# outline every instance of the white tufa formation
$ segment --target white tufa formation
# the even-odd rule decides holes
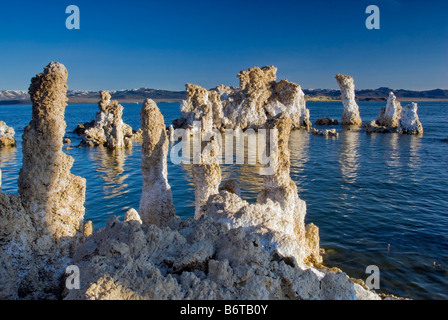
[[[238,183],[229,181],[220,189],[221,174],[217,158],[219,146],[214,137],[203,145],[201,163],[193,166],[193,171],[200,219],[179,219],[174,214],[169,186],[166,180],[166,161],[168,142],[163,117],[154,102],[148,99],[144,103],[141,114],[143,134],[142,161],[143,188],[140,215],[133,208],[127,212],[123,222],[112,216],[104,228],[93,232],[92,223],[81,225],[86,180],[71,175],[69,170],[74,160],[62,153],[62,141],[65,127],[64,116],[67,72],[64,66],[53,62],[33,80],[30,90],[33,103],[33,119],[25,131],[23,142],[24,158],[19,180],[19,195],[7,195],[0,191],[0,299],[194,299],[201,300],[224,299],[381,299],[376,294],[348,278],[346,274],[337,269],[329,269],[321,265],[318,228],[312,224],[305,225],[306,203],[298,197],[296,184],[290,179],[289,136],[293,121],[284,115],[270,119],[264,125],[271,133],[278,131],[278,140],[272,140],[278,148],[265,147],[275,153],[275,173],[264,177],[264,185],[256,204],[250,204],[240,198]],[[66,266],[75,265],[80,269],[80,289],[72,290],[64,286]],[[208,124],[198,134],[207,134]]]
[[[206,203],[211,195],[218,194],[221,181],[221,171],[219,163],[219,157],[221,152],[219,144],[216,138],[213,136],[207,141],[202,141],[201,146],[201,156],[200,163],[196,164],[193,164],[192,170],[193,174],[195,190],[195,220],[206,214],[203,209],[203,207]]]
[[[15,131],[12,127],[8,127],[5,122],[1,121],[0,122],[0,148],[7,147],[14,147],[16,144],[15,135]]]
[[[100,91],[101,99],[98,104],[99,110],[94,121],[80,125],[74,131],[82,136],[84,145],[93,146],[104,145],[110,149],[132,148],[132,142],[141,140],[141,131],[133,131],[132,127],[123,122],[122,118],[123,110],[123,106],[119,104],[117,100],[111,100],[111,94],[107,91]]]
[[[360,118],[359,108],[355,100],[355,90],[354,81],[352,77],[347,75],[337,74],[336,79],[340,88],[341,92],[341,98],[344,108],[343,113],[341,119],[342,125],[361,125],[362,123],[361,116]]]
[[[84,235],[90,235],[92,228],[92,223],[83,224],[86,180],[69,173],[74,160],[62,151],[65,128],[64,113],[66,105],[67,71],[63,64],[51,62],[40,74],[33,78],[29,91],[32,103],[32,119],[29,125],[25,128],[23,136],[23,165],[18,178],[19,195],[5,194],[0,190],[0,266],[0,299],[61,299],[61,278],[77,244],[85,239]]]
[[[381,110],[376,121],[376,125],[393,128],[397,128],[399,124],[399,121],[401,117],[402,107],[400,103],[396,99],[395,95],[391,91],[388,98],[386,107]]]
[[[141,112],[141,125],[143,138],[142,151],[142,164],[141,164],[143,180],[142,195],[141,195],[139,212],[141,219],[144,224],[154,224],[161,226],[167,223],[175,214],[175,209],[172,200],[171,188],[167,179],[167,157],[169,145],[169,141],[166,133],[166,129],[163,116],[154,101],[150,99],[145,99]]]
[[[418,107],[416,103],[412,102],[412,103],[403,108],[401,118],[399,122],[398,128],[398,132],[408,134],[423,134],[423,127],[420,121],[417,113]]]
[[[50,233],[57,238],[72,236],[80,229],[84,214],[85,188],[86,183],[85,179],[73,175],[69,172],[75,159],[66,155],[62,150],[66,124],[64,120],[64,115],[67,99],[66,95],[67,87],[66,83],[68,74],[66,69],[62,64],[51,62],[42,73],[33,78],[29,91],[32,103],[32,119],[29,125],[25,128],[23,136],[23,165],[20,171],[18,183],[20,195],[24,205],[42,219],[43,227],[48,228]]]
[[[289,116],[292,120],[294,128],[308,127],[311,125],[309,119],[309,111],[306,107],[304,93],[299,85],[286,80],[276,81],[276,74],[277,68],[271,66],[260,68],[256,67],[241,71],[238,75],[240,82],[239,88],[233,88],[221,85],[211,90],[207,90],[199,86],[191,84],[186,84],[186,98],[181,105],[181,117],[173,122],[176,128],[191,128],[194,121],[207,121],[204,129],[211,128],[220,130],[229,129],[237,129],[258,128],[263,126],[267,120],[282,114]]]

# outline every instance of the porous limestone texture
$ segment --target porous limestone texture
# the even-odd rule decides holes
[[[354,81],[352,77],[347,75],[337,74],[335,77],[337,81],[341,91],[341,98],[343,105],[343,113],[341,119],[342,125],[361,125],[362,123],[361,116],[360,118],[359,108],[355,100],[355,88]]]
[[[142,192],[139,211],[142,220],[144,224],[154,224],[161,226],[167,223],[175,214],[175,209],[172,200],[171,188],[167,179],[167,158],[169,143],[163,116],[154,101],[150,99],[146,99],[143,104],[140,116],[143,136],[142,153],[142,162],[141,166],[143,181]]]
[[[277,68],[272,66],[262,68],[256,67],[241,71],[238,75],[240,82],[239,89],[221,85],[211,90],[207,90],[197,85],[186,84],[186,99],[181,102],[181,117],[173,121],[174,128],[193,128],[193,121],[204,121],[203,129],[207,130],[211,128],[219,130],[257,128],[264,126],[265,122],[283,113],[290,117],[294,128],[308,127],[311,125],[309,119],[309,111],[306,107],[305,97],[300,85],[284,80],[276,82],[276,74]]]
[[[315,123],[315,125],[326,126],[334,125],[338,125],[339,123],[336,119],[332,119],[327,116],[327,117],[317,119]]]
[[[219,193],[219,187],[222,179],[220,165],[219,166],[220,147],[216,138],[213,136],[207,141],[201,141],[201,156],[200,163],[194,164],[192,168],[195,190],[195,219],[199,219],[201,216],[206,214],[203,209],[203,205],[207,202],[210,196]]]
[[[110,149],[132,148],[132,141],[142,141],[141,130],[135,131],[122,120],[123,108],[116,100],[111,100],[111,94],[107,91],[100,91],[101,99],[98,104],[99,109],[94,120],[88,123],[78,125],[78,127],[73,131],[83,138],[82,145],[93,146],[104,145]]]
[[[8,127],[5,122],[1,121],[0,122],[0,148],[9,147],[14,147],[16,144],[15,134],[15,130],[11,127]]]
[[[388,98],[386,107],[381,110],[375,123],[379,126],[394,128],[398,128],[400,117],[401,119],[402,108],[401,104],[396,99],[395,95],[391,91]]]
[[[0,189],[0,299],[285,299],[381,299],[378,295],[355,282],[340,270],[322,267],[319,245],[319,230],[313,223],[305,225],[306,203],[297,195],[297,187],[290,177],[289,136],[294,121],[286,115],[278,115],[263,124],[269,134],[277,133],[278,139],[268,140],[267,150],[271,147],[275,170],[269,175],[264,175],[263,188],[254,205],[241,199],[238,184],[229,180],[220,188],[221,175],[216,153],[217,141],[213,137],[202,146],[204,156],[194,169],[194,181],[205,193],[199,193],[199,214],[192,218],[182,220],[169,210],[169,215],[161,214],[165,208],[158,202],[152,202],[160,211],[148,215],[157,221],[147,223],[143,205],[139,212],[130,208],[121,222],[114,215],[106,223],[105,228],[94,231],[92,223],[82,221],[84,209],[85,180],[69,174],[73,160],[62,152],[62,140],[65,127],[64,116],[67,69],[58,63],[52,63],[33,80],[30,90],[33,103],[33,119],[25,131],[23,142],[24,158],[19,180],[19,195],[4,194]],[[170,200],[171,194],[165,189],[166,177],[167,135],[161,114],[154,102],[148,99],[144,104],[141,115],[143,140],[142,163],[143,177],[153,181],[143,187],[142,194]],[[80,289],[66,288],[68,277],[65,273],[67,266],[79,268]],[[200,134],[209,132],[202,128]]]
[[[417,103],[412,102],[412,103],[403,108],[401,117],[399,121],[398,130],[399,133],[410,134],[423,134],[423,127],[419,119],[417,112],[418,108]]]
[[[50,63],[43,72],[32,79],[29,91],[32,103],[32,119],[29,125],[25,128],[23,136],[23,165],[20,171],[18,183],[20,195],[24,206],[28,208],[43,218],[42,222],[54,237],[63,237],[74,236],[80,228],[80,222],[83,218],[84,213],[85,187],[86,183],[85,179],[73,175],[69,172],[75,159],[66,155],[62,150],[66,126],[64,115],[67,99],[66,94],[67,88],[66,84],[68,73],[65,67],[58,63]]]
[[[83,223],[86,180],[69,173],[74,160],[62,152],[65,129],[64,112],[66,106],[67,70],[62,64],[52,62],[39,74],[33,78],[29,91],[32,103],[32,119],[29,125],[25,128],[23,136],[23,164],[18,181],[18,195],[6,194],[0,191],[0,266],[0,299],[55,299],[61,296],[60,282],[76,245],[84,239],[84,221]]]
[[[379,296],[363,288],[349,279],[345,273],[324,268],[320,269],[312,267],[304,269],[298,267],[291,258],[282,255],[276,251],[265,250],[264,239],[250,228],[239,227],[231,228],[230,224],[206,217],[196,220],[190,218],[183,221],[176,219],[169,227],[161,228],[154,225],[143,225],[136,221],[122,222],[112,216],[107,222],[106,227],[88,238],[86,242],[77,247],[72,263],[80,268],[80,274],[84,275],[80,290],[64,290],[65,299],[123,299],[136,300],[143,299],[210,300],[223,299],[234,300],[247,299],[252,300],[269,299],[380,299]]]

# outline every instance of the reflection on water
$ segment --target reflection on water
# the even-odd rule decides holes
[[[412,298],[447,298],[448,272],[448,236],[448,202],[444,192],[448,189],[448,144],[441,142],[448,130],[448,105],[444,103],[423,103],[418,114],[426,130],[423,137],[394,134],[367,134],[360,129],[347,130],[336,127],[340,134],[339,139],[327,139],[312,135],[302,130],[293,130],[290,137],[291,175],[299,188],[300,196],[307,204],[307,220],[319,226],[321,246],[326,249],[325,265],[339,267],[352,277],[366,279],[365,269],[367,265],[379,265],[381,272],[381,292]],[[103,227],[111,214],[122,218],[129,207],[138,209],[141,192],[141,144],[135,143],[133,149],[111,152],[104,148],[74,148],[63,151],[76,159],[71,173],[86,178],[87,182],[85,219],[93,221],[95,229]],[[3,172],[2,191],[17,193],[17,180],[22,161],[21,134],[31,118],[31,107],[0,106],[0,118],[17,130],[18,148],[0,150],[0,166]],[[168,160],[168,180],[171,186],[176,213],[183,219],[194,215],[194,188],[190,165],[177,165]],[[245,164],[221,165],[223,181],[233,179],[239,182],[244,200],[255,202],[264,180],[259,173],[259,165],[247,165],[247,153]],[[97,105],[74,105],[67,108],[70,113],[66,118],[68,129],[74,129],[78,123],[90,122],[97,109]],[[343,111],[340,102],[309,102],[313,122],[318,118],[326,116],[337,117]],[[360,102],[360,111],[366,121],[375,119],[384,102]],[[124,111],[125,122],[138,129],[141,106],[129,105]],[[159,104],[168,124],[179,116],[179,104]],[[433,268],[434,260],[443,267]],[[387,244],[392,244],[389,252]]]
[[[17,149],[16,147],[12,147],[10,148],[0,148],[0,165],[2,168],[9,165],[14,164],[15,160],[16,162],[16,157]]]
[[[344,178],[348,183],[355,183],[358,175],[359,165],[360,130],[349,130],[345,129],[341,134],[341,149],[339,155],[339,161],[341,172]]]
[[[104,147],[97,147],[91,154],[91,156],[97,165],[97,175],[104,180],[103,190],[105,195],[105,199],[109,199],[121,196],[129,191],[127,190],[128,186],[126,180],[129,176],[129,174],[123,174],[125,162],[127,157],[132,155],[132,149],[125,149],[109,150]]]
[[[290,136],[289,144],[290,152],[290,159],[291,167],[290,165],[291,174],[294,174],[294,176],[300,176],[304,179],[306,179],[305,169],[306,165],[309,160],[309,151],[310,135],[307,131],[303,130],[292,130]],[[303,187],[300,183],[300,180],[297,180],[296,183],[299,193],[304,192]]]
[[[410,143],[410,158],[408,164],[409,168],[415,170],[421,167],[420,152],[421,145],[421,141],[422,137],[418,135],[411,135],[410,137],[409,135]]]
[[[1,180],[0,182],[0,186],[4,192],[17,192],[17,179],[18,173],[20,169],[21,163],[21,152],[19,152],[15,146],[11,148],[0,148],[0,168],[2,172],[0,176]]]

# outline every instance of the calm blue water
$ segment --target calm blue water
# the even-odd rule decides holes
[[[298,187],[301,198],[308,203],[307,222],[313,222],[320,228],[321,246],[327,250],[323,260],[327,265],[339,267],[353,277],[366,279],[365,269],[369,265],[377,265],[380,269],[381,287],[378,291],[416,299],[448,299],[448,199],[446,195],[448,188],[448,143],[440,141],[448,136],[448,102],[420,102],[419,113],[425,132],[422,137],[391,134],[366,135],[362,130],[343,130],[338,126],[334,127],[341,133],[339,139],[328,139],[301,131],[292,132],[290,141],[291,155],[291,174]],[[76,148],[80,140],[72,132],[76,125],[94,119],[97,105],[69,105],[66,110],[67,136],[71,137],[73,148],[65,151],[76,160],[71,173],[87,178],[86,220],[92,220],[96,228],[102,227],[111,214],[123,216],[128,208],[138,208],[141,190],[140,161],[141,145],[135,144],[132,150],[111,153],[102,148]],[[0,106],[0,118],[15,129],[19,147],[12,149],[0,149],[0,167],[3,173],[2,189],[6,192],[17,193],[17,179],[22,160],[21,139],[23,129],[31,119],[31,106]],[[177,214],[183,217],[191,217],[194,213],[194,191],[190,166],[169,163],[168,178],[172,188]],[[254,203],[263,182],[255,166],[223,166],[223,180],[233,178],[239,181],[244,199]],[[338,102],[307,102],[312,122],[323,115],[339,119],[342,112],[342,104]],[[384,102],[360,102],[360,112],[364,121],[375,119]],[[124,121],[138,129],[141,104],[124,104]],[[178,103],[158,103],[167,124],[180,115]],[[434,269],[433,262],[442,265]]]

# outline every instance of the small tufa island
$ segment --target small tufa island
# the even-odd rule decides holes
[[[78,125],[78,127],[73,131],[82,137],[81,145],[90,146],[90,147],[103,145],[110,149],[132,148],[132,141],[142,141],[141,130],[135,132],[131,126],[123,122],[122,118],[123,110],[123,106],[119,104],[117,100],[111,100],[111,94],[107,91],[100,91],[101,99],[98,104],[99,110],[96,115],[96,118],[90,122]]]
[[[318,227],[311,223],[305,225],[306,203],[299,198],[297,188],[290,176],[290,154],[288,143],[291,129],[307,124],[298,86],[287,82],[275,82],[275,68],[251,69],[240,74],[242,84],[239,89],[229,90],[225,99],[219,99],[220,93],[191,85],[179,126],[188,126],[201,109],[213,125],[200,129],[204,134],[218,126],[248,128],[251,123],[278,130],[278,164],[274,174],[264,176],[263,186],[256,203],[251,204],[241,199],[236,181],[222,182],[220,167],[216,157],[217,140],[211,139],[201,147],[208,150],[207,156],[193,168],[196,203],[194,218],[182,220],[175,214],[170,186],[167,179],[167,136],[164,120],[154,100],[145,100],[141,111],[143,188],[138,212],[130,208],[123,221],[111,216],[104,228],[93,232],[92,222],[84,221],[86,180],[70,173],[74,160],[62,151],[65,128],[64,114],[67,101],[67,70],[62,64],[52,62],[32,80],[29,90],[32,102],[32,119],[23,136],[23,164],[18,181],[19,195],[0,193],[0,299],[380,299],[379,295],[367,289],[362,281],[352,279],[339,269],[323,267],[320,252]],[[79,290],[66,288],[66,267],[79,267],[81,278]],[[229,113],[229,104],[241,109],[257,108],[245,116]],[[99,112],[112,112],[101,108],[108,105],[117,106],[104,94]],[[209,108],[220,110],[225,114],[220,123]],[[121,143],[119,132],[107,144],[115,147]],[[111,121],[119,127],[118,112]],[[289,114],[294,105],[299,114]],[[267,110],[272,110],[265,120]]]
[[[16,145],[15,135],[15,131],[12,127],[8,127],[5,122],[1,121],[0,122],[0,148],[4,148],[17,146]]]

